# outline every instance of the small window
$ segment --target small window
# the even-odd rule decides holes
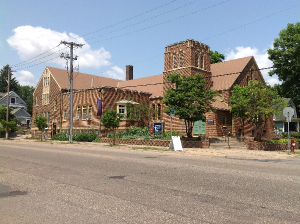
[[[246,79],[247,85],[248,87],[249,83],[249,76],[247,76],[247,81]]]
[[[226,117],[223,117],[223,125],[226,125]]]
[[[196,53],[195,62],[195,66],[198,67],[199,67],[199,53]]]
[[[177,56],[175,53],[173,56],[173,68],[177,68]]]
[[[238,129],[238,136],[241,136],[242,130],[243,129]]]
[[[201,54],[200,60],[201,64],[201,69],[204,69],[204,55]]]
[[[10,102],[11,104],[15,104],[16,102],[16,98],[12,97],[11,99],[10,97]]]
[[[160,120],[161,118],[161,106],[159,103],[157,106],[157,119]]]
[[[82,106],[82,119],[85,120],[86,118],[86,106]]]
[[[50,123],[50,112],[48,112],[47,117],[47,123]]]
[[[125,105],[119,105],[118,108],[118,112],[119,114],[123,114],[124,116],[125,112]]]
[[[77,110],[76,119],[79,120],[81,115],[81,106],[77,106]]]
[[[266,130],[263,130],[263,137],[266,137]]]
[[[64,110],[63,113],[63,120],[66,121],[67,114],[67,110]]]
[[[180,52],[179,59],[179,67],[183,67],[183,52]]]
[[[91,119],[92,117],[92,105],[89,105],[88,108],[88,119]]]
[[[253,129],[252,131],[252,137],[254,137],[254,135],[255,131]]]
[[[36,96],[36,105],[38,105],[38,96]]]
[[[54,103],[54,111],[58,110],[57,109],[57,100],[55,100]]]

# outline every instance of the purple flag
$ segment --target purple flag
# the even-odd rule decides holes
[[[101,116],[102,114],[102,100],[97,100],[97,116]]]

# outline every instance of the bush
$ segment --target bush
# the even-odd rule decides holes
[[[51,140],[64,141],[68,141],[69,139],[69,135],[65,133],[59,133],[54,135],[53,135],[51,139]]]
[[[269,143],[288,143],[288,139],[280,139],[278,140],[270,140]],[[299,142],[299,140],[295,140],[295,142]],[[291,142],[291,139],[290,140]]]

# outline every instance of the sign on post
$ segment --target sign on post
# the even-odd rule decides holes
[[[174,108],[170,108],[170,117],[175,117],[175,109]]]
[[[294,109],[290,107],[285,107],[283,111],[283,115],[287,118],[288,126],[288,152],[290,155],[290,142],[289,127],[289,123],[291,120],[291,118],[294,114]]]
[[[180,137],[181,136],[172,136],[171,141],[169,147],[169,149],[173,149],[175,151],[183,151],[181,142]]]

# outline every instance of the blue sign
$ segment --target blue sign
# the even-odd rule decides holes
[[[162,130],[162,124],[160,123],[154,123],[154,130],[153,128],[155,134],[156,133],[163,131]]]

